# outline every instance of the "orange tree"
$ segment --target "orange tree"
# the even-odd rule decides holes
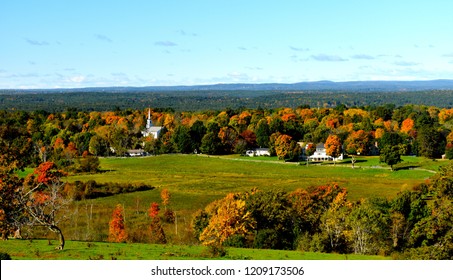
[[[122,242],[126,241],[127,237],[123,213],[123,208],[121,204],[117,204],[112,214],[112,217],[109,224],[109,241],[114,242]]]
[[[161,220],[159,216],[160,208],[158,204],[159,203],[153,202],[153,204],[152,202],[148,211],[149,216],[151,219],[150,231],[151,235],[151,239],[153,243],[157,243],[164,244],[167,242],[165,233],[162,227],[160,220]]]
[[[339,157],[341,155],[342,149],[342,145],[339,137],[335,135],[329,135],[325,143],[326,154],[335,158]]]

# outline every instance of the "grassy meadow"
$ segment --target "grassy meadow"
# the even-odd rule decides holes
[[[204,258],[203,248],[193,236],[191,225],[193,214],[215,200],[223,197],[230,192],[244,192],[256,188],[263,190],[279,189],[290,192],[296,189],[335,183],[348,189],[349,199],[353,201],[371,197],[393,197],[402,190],[409,190],[432,176],[438,168],[448,161],[435,161],[413,157],[403,157],[404,161],[397,166],[398,171],[392,172],[388,166],[380,164],[378,157],[358,157],[353,170],[349,159],[336,164],[324,164],[286,163],[271,157],[212,156],[196,155],[159,155],[161,156],[130,158],[100,158],[102,173],[75,175],[66,178],[69,182],[94,180],[100,183],[112,182],[123,183],[142,183],[156,187],[152,190],[118,195],[95,199],[84,200],[72,203],[68,212],[62,229],[68,242],[64,252],[55,252],[46,240],[0,242],[0,251],[6,251],[17,258],[79,259],[100,258],[136,259],[197,258]],[[176,213],[176,224],[163,224],[169,246],[146,244],[150,239],[148,210],[152,202],[161,203],[160,191],[167,188],[171,194],[170,207]],[[230,248],[228,252],[227,258],[280,259],[295,259],[304,258],[309,259],[344,258],[344,255],[336,255],[295,252],[273,253],[266,252],[258,253],[244,249]],[[107,241],[109,224],[113,209],[118,203],[124,206],[125,223],[130,240],[135,243],[123,244],[101,243]],[[55,239],[54,234],[34,231],[24,231],[24,235],[33,238]],[[11,248],[2,248],[7,244],[13,244]],[[22,176],[31,171],[27,170]]]
[[[191,246],[125,243],[90,242],[74,241],[68,241],[64,250],[60,251],[54,250],[56,243],[48,240],[36,239],[38,240],[12,240],[0,242],[0,251],[8,253],[13,260],[29,260],[33,259],[46,260],[191,260],[195,259],[200,260],[208,259],[239,260],[380,260],[389,259],[388,257],[359,255],[351,254],[346,255],[342,254],[334,254],[294,251],[255,249],[231,248],[226,248],[226,255],[221,257],[212,257],[204,246],[199,245]]]

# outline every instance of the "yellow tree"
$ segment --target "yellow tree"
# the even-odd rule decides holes
[[[347,229],[346,220],[352,208],[352,204],[347,200],[347,193],[346,189],[342,189],[330,204],[330,206],[327,211],[326,210],[321,219],[321,227],[324,233],[327,235],[331,251],[338,252],[344,252],[346,244],[347,237]]]
[[[169,204],[171,197],[171,195],[169,191],[167,190],[169,189],[163,189],[161,192],[162,206],[163,204],[165,208],[166,210],[166,208]]]
[[[229,237],[237,234],[244,235],[250,232],[255,227],[255,223],[250,212],[247,211],[246,206],[246,202],[237,194],[230,193],[224,198],[218,201],[214,202],[215,206],[213,215],[210,217],[208,225],[201,234],[199,239],[205,246],[221,246]]]

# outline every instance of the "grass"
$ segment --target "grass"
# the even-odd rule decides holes
[[[243,260],[347,260],[378,260],[389,259],[388,257],[378,256],[357,255],[351,254],[347,255],[294,251],[245,249],[239,248],[227,248],[227,254],[222,257],[212,257],[204,246],[187,246],[146,244],[132,243],[134,244],[119,243],[93,242],[68,241],[64,250],[60,251],[55,250],[56,242],[52,242],[40,239],[41,240],[16,240],[0,241],[0,252],[6,252],[15,260],[113,260],[190,260],[197,259],[201,260],[206,259]]]
[[[312,164],[308,166],[289,163],[283,164],[277,164],[282,162],[268,157],[256,158],[225,156],[227,157],[210,157],[191,155],[164,155],[155,157],[135,158],[107,158],[101,159],[101,165],[105,173],[90,175],[80,175],[67,178],[71,181],[79,180],[83,181],[92,180],[104,182],[145,183],[160,188],[168,188],[171,192],[183,195],[204,196],[210,199],[223,196],[230,192],[240,192],[247,191],[255,187],[266,190],[279,188],[288,191],[311,186],[317,186],[334,182],[348,189],[350,200],[357,200],[364,197],[383,196],[389,198],[393,197],[400,191],[411,188],[433,175],[432,171],[443,162],[429,165],[427,161],[418,158],[419,170],[404,169],[394,172],[384,165],[379,164],[377,157],[361,157],[356,164],[356,169],[350,168],[350,163],[346,163],[325,166]],[[411,157],[406,157],[405,162],[414,159]]]

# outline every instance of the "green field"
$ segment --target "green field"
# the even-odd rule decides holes
[[[62,229],[68,242],[67,247],[63,252],[54,252],[52,246],[35,248],[36,244],[43,241],[13,241],[19,242],[17,246],[25,246],[23,250],[16,251],[13,246],[9,251],[18,258],[61,258],[66,259],[79,258],[84,259],[101,257],[108,259],[116,252],[125,252],[115,257],[128,259],[160,259],[170,257],[203,258],[202,247],[198,247],[199,242],[193,237],[191,226],[193,214],[215,200],[223,197],[230,192],[244,192],[256,188],[263,190],[279,189],[289,192],[296,189],[335,183],[342,187],[347,188],[350,200],[355,201],[362,198],[379,197],[394,198],[401,190],[409,190],[431,177],[439,167],[449,161],[435,161],[413,157],[403,157],[404,161],[397,167],[401,169],[392,172],[388,166],[380,164],[378,157],[359,157],[353,169],[349,160],[335,164],[311,164],[286,163],[271,157],[263,158],[254,158],[235,156],[173,155],[134,158],[101,158],[101,172],[96,174],[75,175],[67,177],[68,182],[94,180],[98,182],[141,183],[156,187],[152,190],[118,195],[108,197],[75,202],[71,205]],[[177,223],[163,225],[168,243],[175,245],[161,247],[184,253],[164,252],[152,253],[153,249],[148,253],[126,253],[129,247],[139,246],[156,246],[140,244],[149,242],[148,230],[149,226],[148,210],[152,202],[161,202],[160,192],[164,188],[168,189],[172,195],[169,207],[176,212]],[[108,236],[108,224],[114,208],[116,204],[123,204],[126,225],[130,239],[137,244],[125,244],[95,243],[97,246],[87,245],[97,241],[106,241]],[[310,253],[292,252],[285,252],[280,255],[263,256],[231,248],[228,256],[233,259],[243,256],[261,259],[281,259],[286,254],[290,259],[305,258],[341,258],[345,256],[314,255]],[[54,235],[32,230],[24,234],[31,238],[40,238],[55,239]],[[93,246],[82,255],[87,246]],[[38,249],[39,256],[32,254]],[[107,252],[97,252],[98,248]]]
[[[100,182],[144,183],[160,188],[167,188],[176,194],[193,196],[197,199],[206,199],[206,203],[212,201],[212,197],[220,197],[230,192],[240,192],[247,191],[255,187],[263,190],[274,189],[282,189],[286,191],[326,184],[337,183],[342,187],[347,188],[351,200],[376,196],[394,197],[399,191],[410,189],[431,176],[444,161],[432,161],[414,157],[404,157],[404,164],[412,163],[409,168],[393,172],[387,166],[379,164],[379,159],[375,157],[360,157],[353,170],[347,160],[341,164],[318,165],[310,164],[309,166],[279,161],[274,158],[252,158],[235,156],[215,157],[188,155],[163,155],[155,157],[131,158],[107,158],[101,159],[101,167],[106,172],[90,175],[81,175],[68,177],[69,181],[83,181],[94,180]],[[193,208],[185,202],[184,208]]]
[[[243,260],[377,260],[390,259],[382,256],[371,256],[348,254],[349,255],[320,253],[296,251],[244,249],[240,248],[227,248],[225,257],[212,257],[205,247],[199,245],[195,246],[163,245],[152,244],[91,242],[71,241],[67,242],[65,250],[61,251],[53,250],[57,243],[46,240],[10,240],[8,241],[0,241],[0,252],[7,252],[14,260],[28,260],[32,259],[49,260],[110,260],[114,259],[123,260],[190,260],[197,259],[201,260],[206,259]]]

